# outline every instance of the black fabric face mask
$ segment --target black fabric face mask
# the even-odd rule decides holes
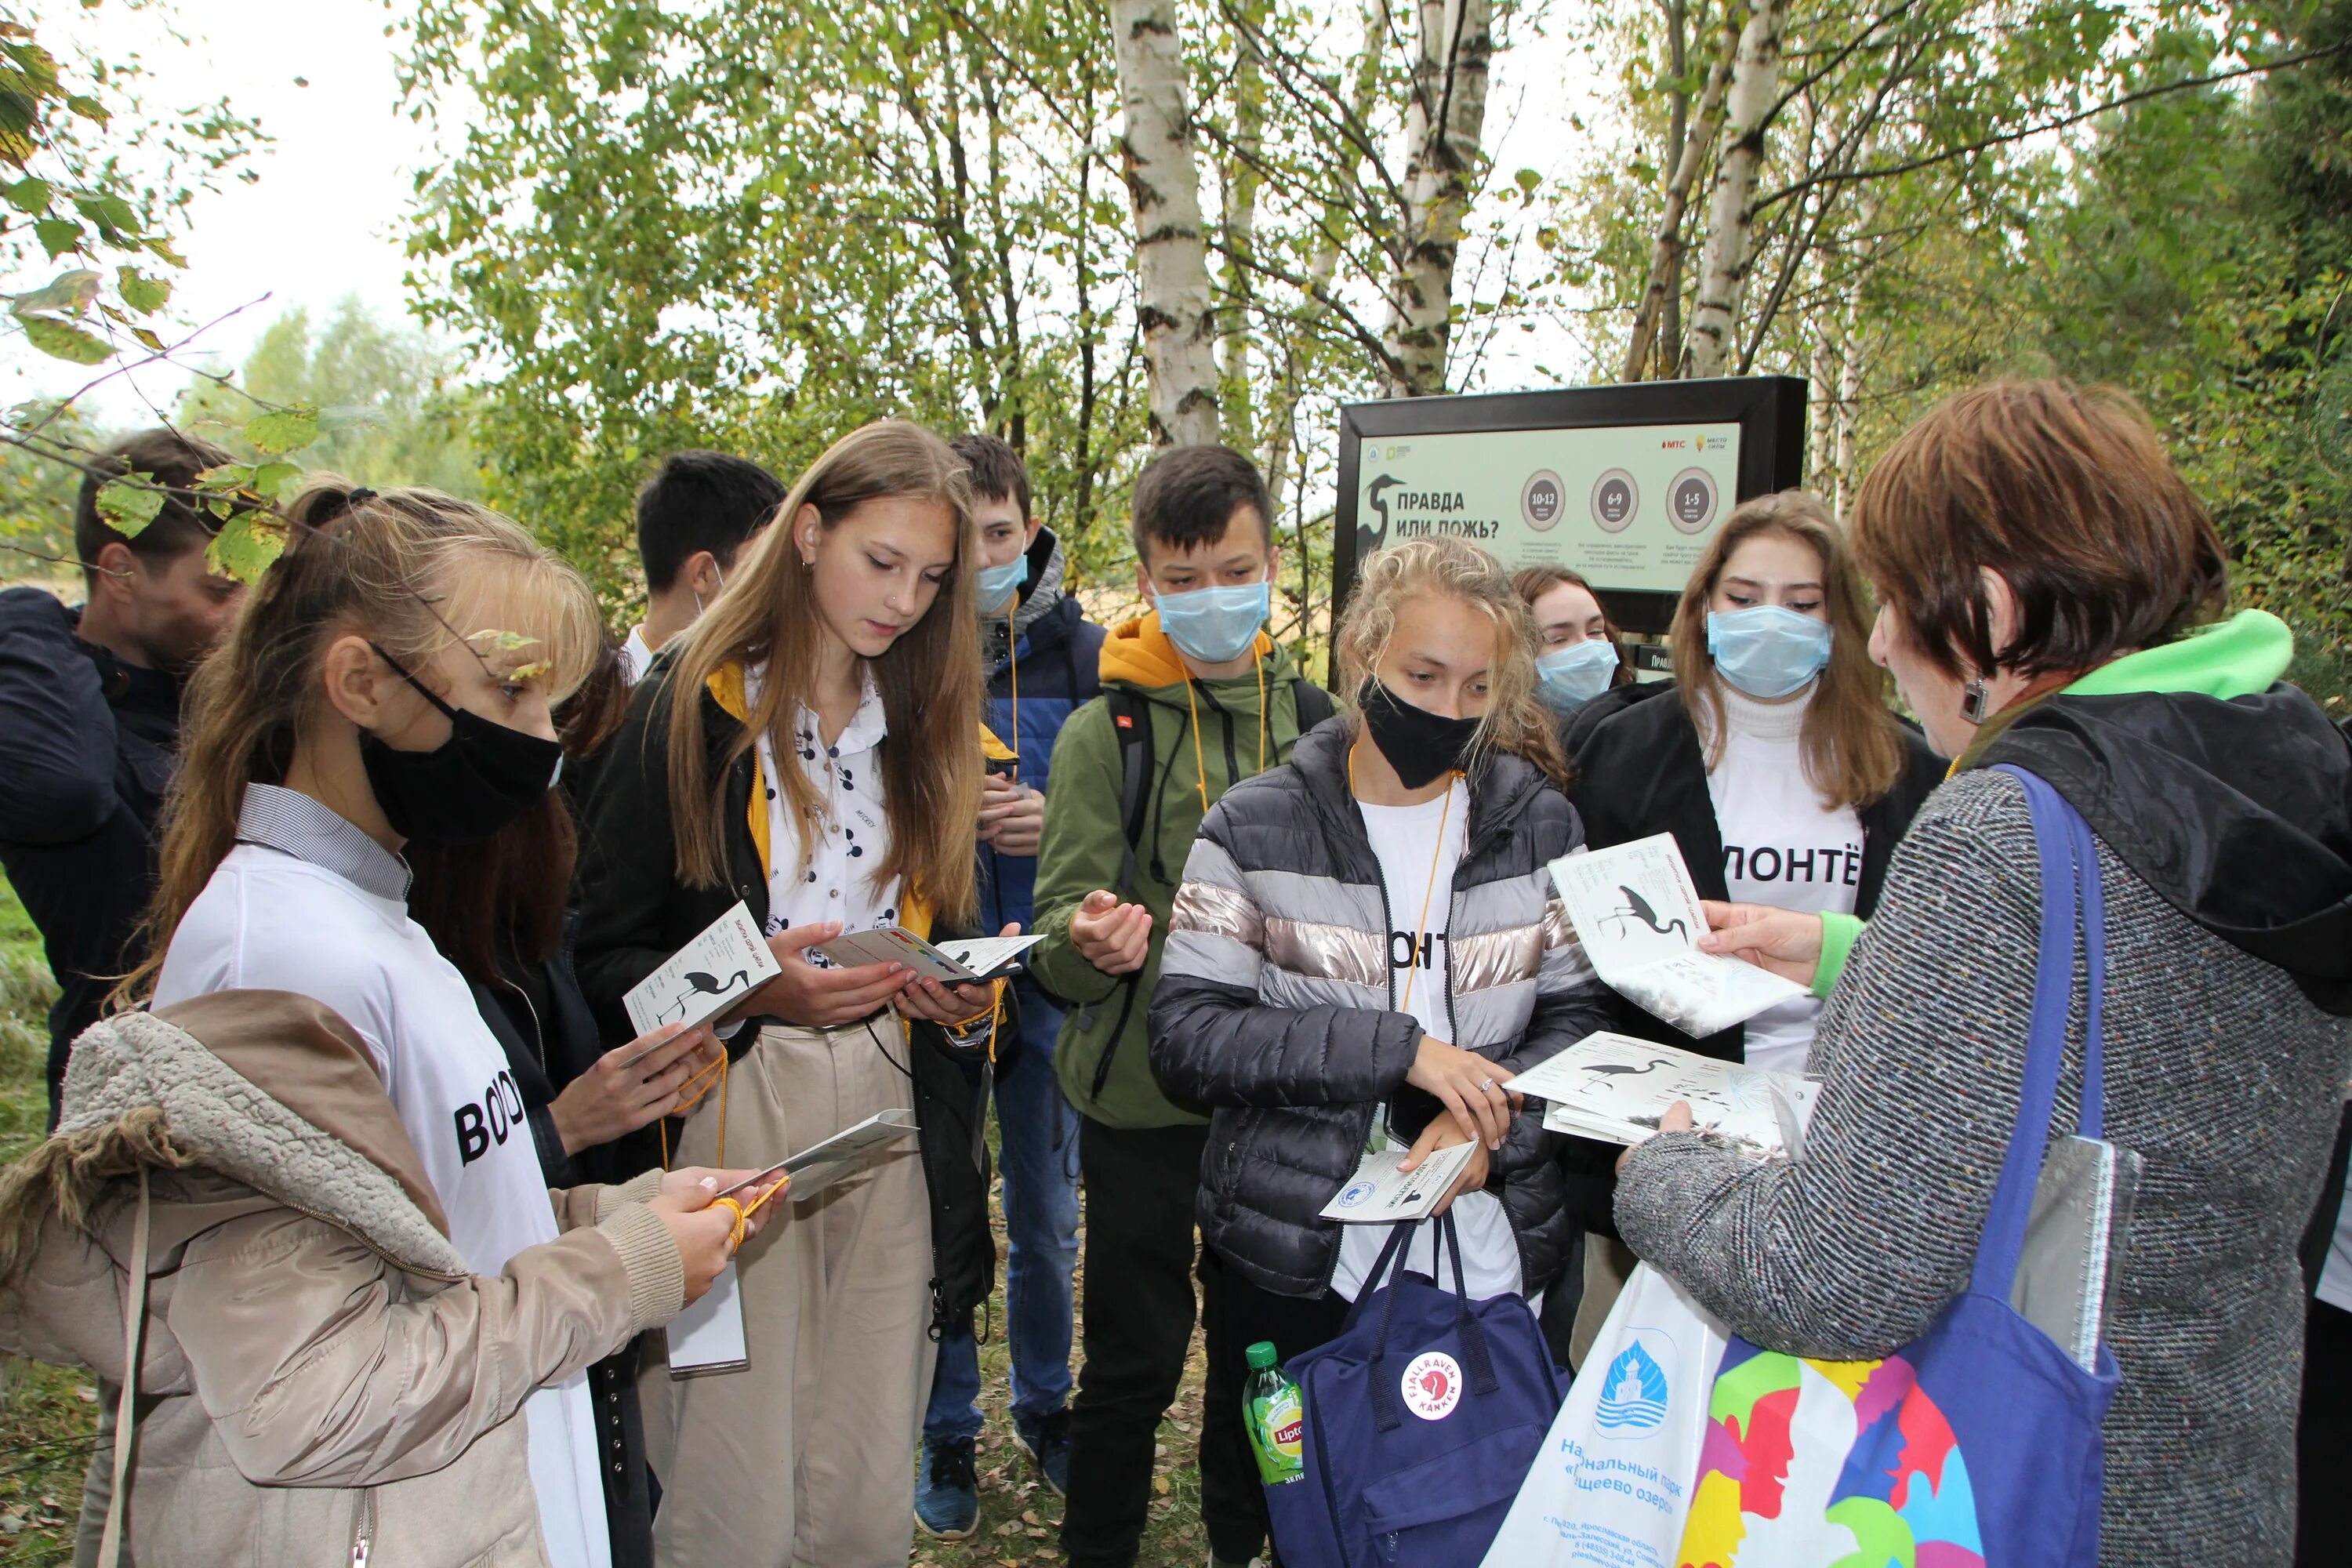
[[[1406,788],[1419,790],[1446,773],[1466,769],[1466,758],[1483,721],[1476,718],[1452,719],[1437,715],[1404,701],[1377,679],[1367,679],[1358,700],[1369,734]]]
[[[516,819],[554,785],[561,773],[562,752],[560,743],[503,726],[473,712],[449,705],[378,647],[374,651],[452,722],[449,739],[430,752],[395,750],[365,729],[359,733],[360,752],[365,773],[390,827],[405,840],[421,847],[468,845],[485,840]]]

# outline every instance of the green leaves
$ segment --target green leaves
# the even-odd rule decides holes
[[[165,491],[155,486],[152,473],[139,472],[111,479],[100,489],[95,501],[98,514],[127,537],[135,537],[158,517],[167,499]]]
[[[320,415],[315,405],[298,404],[289,408],[265,413],[246,421],[241,433],[260,452],[275,455],[293,451],[310,445],[320,435]]]
[[[82,241],[82,228],[80,224],[69,218],[43,218],[33,224],[36,237],[51,259],[79,248]]]
[[[97,364],[110,357],[114,351],[107,342],[77,325],[44,317],[33,317],[22,321],[28,339],[35,348],[52,357],[84,365]]]
[[[78,315],[97,300],[100,279],[99,273],[87,269],[73,269],[60,274],[46,286],[11,298],[9,309],[20,317],[34,314]]]
[[[230,515],[213,538],[206,550],[206,564],[214,572],[249,584],[255,584],[284,551],[286,537],[284,520],[274,513],[249,509]]]
[[[148,279],[131,267],[122,266],[117,268],[117,289],[125,306],[135,312],[149,313],[162,310],[171,298],[172,286],[169,281]]]

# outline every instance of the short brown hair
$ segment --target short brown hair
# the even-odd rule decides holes
[[[1150,541],[1180,552],[1222,541],[1235,512],[1245,503],[1256,512],[1269,552],[1274,545],[1274,510],[1267,486],[1255,463],[1246,456],[1227,447],[1211,445],[1169,447],[1150,458],[1137,479],[1131,501],[1131,539],[1139,564],[1146,563]]]
[[[1756,535],[1779,534],[1810,546],[1822,561],[1825,617],[1832,634],[1831,656],[1803,716],[1801,746],[1807,779],[1829,806],[1860,807],[1874,803],[1894,787],[1905,764],[1899,722],[1885,704],[1885,677],[1869,653],[1870,609],[1866,588],[1843,535],[1817,494],[1795,489],[1749,499],[1737,507],[1710,542],[1685,584],[1672,626],[1672,657],[1679,696],[1701,734],[1710,768],[1720,762],[1727,732],[1717,672],[1707,645],[1708,605],[1728,559],[1740,544]]]
[[[1032,514],[1033,498],[1031,483],[1021,454],[1003,439],[989,434],[964,434],[951,439],[949,446],[965,464],[974,501],[1001,500],[1012,502],[1025,522]]]
[[[75,549],[87,580],[94,581],[99,555],[109,543],[124,542],[144,563],[163,563],[207,545],[219,526],[219,520],[196,511],[195,481],[199,473],[232,461],[226,450],[169,428],[158,427],[134,433],[88,462],[78,496],[75,515]],[[145,475],[167,494],[158,515],[134,535],[126,535],[100,516],[97,503],[100,491],[115,478],[133,473]]]
[[[2208,512],[2174,468],[2146,414],[2120,389],[2051,380],[2001,380],[1954,395],[1904,433],[1867,476],[1857,495],[1853,525],[1856,555],[1919,655],[1949,675],[1986,675],[2003,668],[2027,677],[2088,670],[2125,652],[2168,642],[2220,614],[2228,595],[2228,561]],[[2007,582],[2017,601],[2018,631],[2006,647],[1995,648],[1980,574],[1990,568]]]

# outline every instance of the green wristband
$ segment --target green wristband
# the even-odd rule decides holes
[[[1821,917],[1822,923],[1822,949],[1811,990],[1813,997],[1825,1000],[1836,985],[1851,949],[1864,929],[1865,922],[1857,916],[1825,911]]]

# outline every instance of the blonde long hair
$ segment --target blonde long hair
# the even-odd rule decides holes
[[[1403,605],[1417,595],[1440,595],[1481,611],[1494,626],[1496,658],[1490,672],[1487,705],[1474,742],[1472,759],[1489,750],[1520,756],[1565,786],[1571,774],[1558,745],[1555,721],[1537,696],[1536,658],[1539,638],[1530,612],[1502,564],[1490,552],[1452,535],[1433,535],[1385,547],[1366,558],[1334,637],[1334,657],[1347,700],[1353,704],[1387,649]]]
[[[326,703],[320,674],[321,650],[344,635],[362,634],[413,671],[429,668],[445,637],[470,635],[448,623],[446,607],[461,578],[472,585],[498,574],[499,628],[530,637],[550,667],[547,689],[559,699],[582,683],[600,653],[604,636],[592,592],[577,572],[506,518],[474,503],[423,488],[373,493],[324,475],[289,505],[288,547],[249,595],[224,644],[199,668],[187,694],[180,764],[164,808],[157,889],[145,921],[146,957],[114,993],[119,1004],[147,992],[182,919],[234,845],[247,784],[283,783],[303,731]]]
[[[900,498],[933,501],[948,509],[955,523],[955,560],[928,613],[878,657],[866,661],[880,694],[888,731],[879,759],[889,831],[887,850],[872,874],[877,887],[898,879],[944,921],[968,920],[976,908],[974,826],[981,792],[981,671],[974,578],[978,543],[964,465],[938,435],[908,421],[871,422],[834,443],[800,478],[723,594],[685,636],[670,678],[667,763],[679,876],[690,886],[719,887],[726,876],[726,772],[766,733],[779,759],[797,754],[790,729],[799,707],[810,701],[824,634],[811,574],[800,558],[793,525],[804,507],[814,506],[828,531],[867,501]],[[765,664],[767,673],[745,726],[713,776],[699,693],[721,668]],[[826,807],[801,767],[780,764],[774,785],[785,791],[790,822],[822,820]],[[801,853],[805,865],[811,838],[803,832]]]
[[[1825,612],[1832,635],[1831,657],[1803,716],[1801,746],[1808,780],[1828,805],[1859,807],[1874,803],[1893,788],[1902,773],[1906,756],[1898,721],[1885,703],[1886,676],[1869,655],[1870,607],[1866,588],[1843,536],[1819,497],[1801,489],[1790,489],[1743,501],[1719,530],[1685,584],[1672,626],[1672,656],[1678,694],[1704,739],[1709,768],[1720,763],[1727,734],[1719,675],[1707,647],[1707,607],[1727,563],[1741,543],[1758,535],[1779,534],[1812,548],[1822,562]]]

